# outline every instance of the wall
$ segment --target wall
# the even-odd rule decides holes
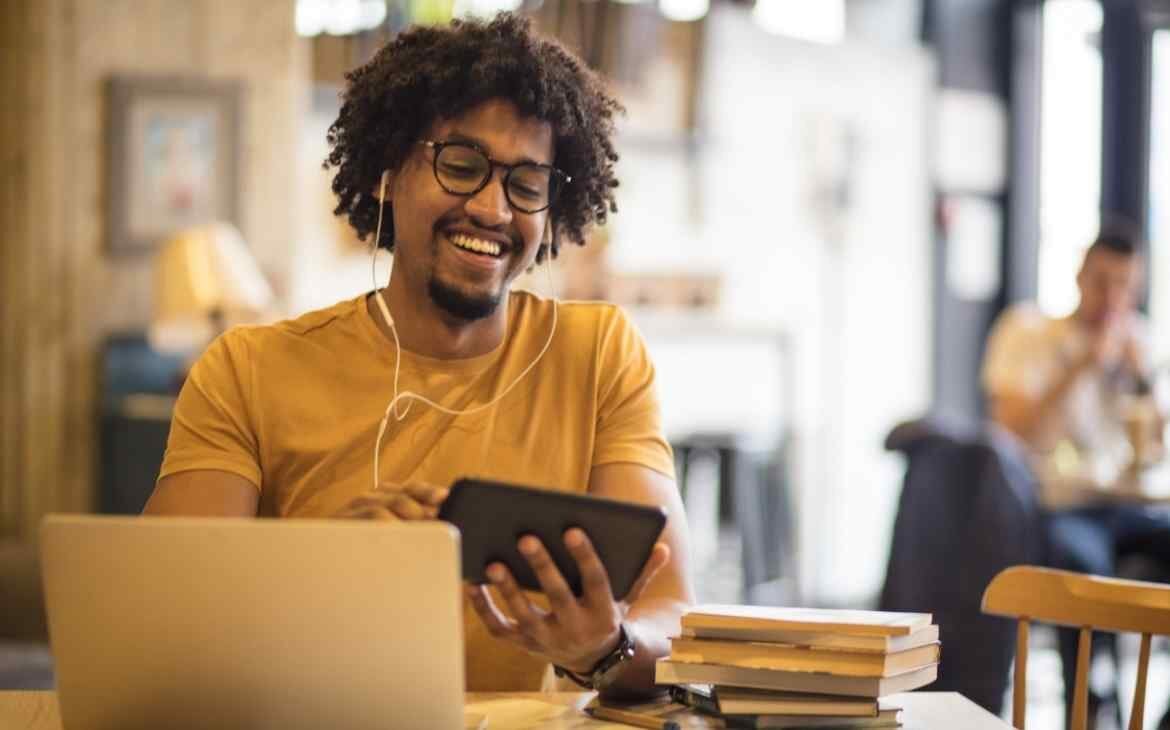
[[[336,169],[322,170],[322,162],[330,151],[326,139],[327,130],[341,111],[338,96],[341,87],[321,83],[312,93],[312,102],[300,128],[296,159],[297,173],[296,178],[302,203],[296,212],[295,254],[289,276],[288,308],[292,315],[332,305],[343,299],[355,297],[374,288],[370,247],[372,235],[364,242],[358,241],[344,216],[338,217],[331,215],[337,198],[330,188]],[[382,251],[377,262],[377,276],[381,286],[388,280],[390,255]]]
[[[199,74],[245,81],[242,231],[279,292],[285,289],[293,236],[296,199],[289,161],[295,148],[308,71],[306,45],[295,36],[293,0],[251,0],[243,4],[221,0],[9,0],[0,23],[0,44],[5,50],[2,77],[7,99],[0,112],[0,209],[4,228],[0,354],[2,358],[0,427],[4,437],[0,459],[0,534],[32,534],[37,517],[46,510],[85,510],[92,503],[97,409],[96,353],[104,333],[143,327],[150,317],[151,282],[150,257],[112,260],[104,254],[104,80],[113,72]]]
[[[1023,120],[1031,89],[1011,89],[1013,55],[1025,53],[1027,38],[1013,24],[1015,4],[997,0],[928,0],[925,4],[925,37],[937,54],[941,90],[971,94],[983,106],[998,110],[1008,123],[1006,148],[997,151],[1011,167],[1008,178],[995,188],[957,185],[936,175],[937,192],[985,206],[1003,221],[999,247],[1000,261],[990,265],[998,280],[993,292],[977,298],[956,292],[948,280],[948,272],[963,267],[964,258],[958,236],[939,230],[935,245],[934,410],[949,415],[978,420],[985,412],[979,376],[987,332],[1003,306],[1009,289],[1016,290],[1015,281],[1030,281],[1027,292],[1035,292],[1036,240],[1029,229],[1034,223],[1035,168],[1029,165],[1030,148],[1016,146],[1025,136],[1017,136],[1011,120]],[[939,125],[938,133],[950,139],[964,139],[966,150],[980,150],[968,159],[980,160],[985,157],[980,138],[968,138],[963,129]],[[1005,246],[1010,236],[1017,249]],[[1011,292],[1025,297],[1026,291]],[[1019,99],[1009,98],[1019,91]]]
[[[1151,152],[1150,205],[1151,209],[1149,239],[1151,243],[1150,261],[1151,293],[1150,314],[1152,325],[1153,347],[1159,366],[1166,368],[1169,364],[1166,359],[1170,354],[1170,264],[1170,18],[1167,28],[1156,32],[1152,55],[1154,63],[1152,83]]]
[[[795,398],[781,407],[795,432],[794,495],[799,510],[798,549],[802,601],[820,603],[861,603],[873,597],[881,583],[901,474],[901,461],[881,449],[885,434],[900,420],[925,413],[930,399],[931,273],[929,147],[934,67],[921,47],[894,48],[855,42],[830,47],[772,36],[756,28],[744,8],[714,6],[709,17],[700,152],[689,172],[685,159],[631,146],[622,147],[621,211],[613,220],[614,265],[623,270],[674,269],[722,272],[725,280],[721,320],[766,338],[781,336],[791,344],[791,369],[767,379],[744,375],[739,358],[728,356],[721,367],[710,367],[708,358],[696,357],[694,372],[662,379],[664,407],[670,413],[674,401],[728,401],[732,409],[774,410],[775,376]]]

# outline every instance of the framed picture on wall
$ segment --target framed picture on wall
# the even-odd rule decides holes
[[[107,251],[119,255],[147,252],[176,230],[217,220],[228,221],[240,228],[242,99],[243,85],[236,81],[188,77],[158,76],[113,76],[107,82]]]

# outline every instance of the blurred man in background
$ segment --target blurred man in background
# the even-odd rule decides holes
[[[1162,575],[1170,578],[1170,517],[1164,508],[1149,507],[1141,503],[1141,487],[1149,465],[1162,457],[1162,419],[1154,405],[1145,320],[1136,309],[1145,275],[1140,237],[1122,227],[1104,230],[1087,250],[1077,277],[1079,304],[1071,316],[1049,319],[1029,304],[1007,310],[992,329],[983,369],[983,384],[989,398],[991,418],[1026,443],[1033,456],[1043,504],[1049,510],[1048,533],[1049,560],[1054,567],[1105,576],[1115,575],[1118,558],[1139,553],[1157,564]],[[1062,629],[1060,639],[1067,700],[1071,698],[1075,675],[1077,631]],[[1091,711],[1103,698],[1090,693]]]

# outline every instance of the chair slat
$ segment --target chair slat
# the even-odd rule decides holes
[[[1070,724],[1071,730],[1086,730],[1087,726],[1088,700],[1088,671],[1090,662],[1092,627],[1085,626],[1081,628],[1079,635],[1072,720]]]
[[[1144,718],[1144,707],[1147,677],[1151,645],[1151,634],[1145,632],[1142,636],[1132,707],[1130,715],[1129,730],[1142,730]]]
[[[1027,617],[1021,617],[1018,623],[1015,670],[1013,697],[1013,726],[1019,730],[1024,730],[1025,726],[1026,704],[1026,686],[1028,651],[1029,631],[1030,625]]]

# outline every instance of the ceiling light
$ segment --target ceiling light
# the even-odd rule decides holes
[[[768,0],[756,0],[752,16],[758,25],[768,32],[807,41],[823,43],[838,43],[846,36],[845,0]]]
[[[523,0],[455,0],[452,13],[454,17],[474,17],[489,18],[500,12],[514,12],[521,7]]]
[[[297,35],[306,36],[315,36],[324,32],[333,35],[350,35],[377,27],[384,22],[387,15],[387,8],[385,0],[297,0],[295,8],[295,23]]]
[[[663,16],[674,21],[687,22],[699,20],[708,13],[710,5],[709,0],[659,0],[659,9]]]

